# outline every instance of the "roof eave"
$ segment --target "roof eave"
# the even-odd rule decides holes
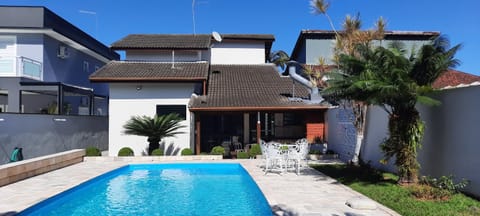
[[[228,111],[282,111],[303,110],[322,110],[327,109],[330,107],[328,106],[323,106],[319,105],[317,106],[275,106],[253,107],[189,107],[190,111],[203,112]]]
[[[154,47],[126,47],[116,46],[112,46],[111,49],[114,50],[151,50],[155,49],[153,50],[207,50],[210,48],[206,47],[201,48],[195,47],[197,48],[188,47],[184,48],[172,47],[160,47],[162,48]]]
[[[204,77],[188,77],[184,78],[174,77],[91,77],[89,78],[91,82],[193,82],[204,81],[208,78]]]

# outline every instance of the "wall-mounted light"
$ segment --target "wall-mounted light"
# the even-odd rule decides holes
[[[143,86],[141,85],[137,85],[136,88],[137,92],[138,91],[142,90]]]

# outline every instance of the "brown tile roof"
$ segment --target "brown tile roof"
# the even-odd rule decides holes
[[[211,47],[212,35],[208,34],[195,34],[197,35],[189,34],[131,34],[112,44],[111,48],[116,50],[131,49],[207,49]],[[275,40],[273,35],[269,34],[221,34],[222,38],[226,40],[257,40],[264,41],[271,47],[272,42]]]
[[[202,34],[198,35],[186,34],[131,34],[112,44],[110,48],[118,50],[127,49],[207,49],[210,47],[211,39],[211,35]]]
[[[319,109],[324,107],[318,105],[308,105],[302,102],[291,101],[287,98],[291,96],[295,85],[295,97],[308,98],[308,90],[303,86],[297,83],[293,84],[292,78],[286,77],[281,77],[274,65],[268,64],[262,65],[211,65],[210,69],[207,95],[196,98],[191,101],[191,111],[214,110],[230,110],[234,111],[247,110],[272,109],[305,109],[314,108]]]
[[[466,85],[471,84],[474,82],[480,82],[480,76],[478,76],[459,71],[455,70],[448,70],[438,77],[432,85],[433,88],[438,89],[444,88],[450,86],[450,87],[454,87],[462,84]]]
[[[141,62],[119,61],[111,61],[90,76],[90,80],[96,82],[134,81],[193,81],[206,80],[207,78],[209,66],[207,62],[186,62],[171,64],[173,63],[159,62]]]

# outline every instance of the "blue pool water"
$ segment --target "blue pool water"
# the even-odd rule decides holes
[[[264,196],[256,184],[240,164],[153,164],[151,165],[128,165],[102,175],[71,189],[37,204],[23,211],[18,215],[93,215],[97,216],[106,215],[239,215],[245,216],[252,215],[272,215],[271,210]]]

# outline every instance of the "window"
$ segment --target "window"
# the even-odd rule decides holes
[[[98,71],[99,67],[98,65],[95,65],[95,72]]]
[[[304,121],[304,116],[300,113],[289,112],[287,113],[283,113],[283,125],[302,125]]]
[[[180,117],[182,120],[186,120],[186,106],[184,105],[157,105],[156,113],[158,116],[162,115],[166,115],[172,113],[177,113]]]
[[[88,73],[89,71],[89,63],[86,61],[84,61],[83,64],[83,71]]]

